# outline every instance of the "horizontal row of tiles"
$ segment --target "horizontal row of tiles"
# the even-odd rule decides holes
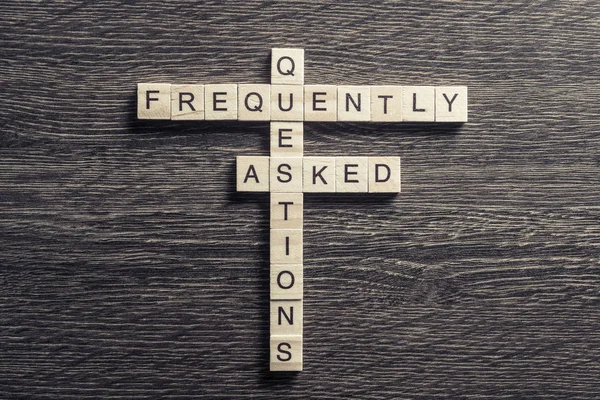
[[[357,86],[309,85],[229,84],[198,84],[138,83],[137,115],[139,119],[208,120],[283,121],[361,121],[384,122],[466,122],[468,118],[468,92],[466,86]]]
[[[337,192],[342,193],[399,193],[401,187],[400,180],[401,174],[400,157],[291,157],[247,156],[236,156],[236,181],[237,191],[250,192],[267,192],[298,193],[302,192],[325,193]]]

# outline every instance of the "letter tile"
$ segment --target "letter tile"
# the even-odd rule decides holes
[[[304,117],[304,87],[301,85],[271,85],[271,121],[303,121]]]
[[[304,157],[303,162],[303,191],[306,192],[329,193],[337,191],[335,181],[336,176],[335,171],[335,157]]]
[[[336,192],[348,193],[352,192],[357,193],[368,193],[368,157],[336,157]]]
[[[238,112],[237,105],[238,101],[237,90],[238,84],[207,84],[205,87],[205,120],[237,120],[238,116]]]
[[[402,86],[371,86],[371,120],[374,122],[398,122],[402,121],[402,111],[401,107],[402,103]]]
[[[432,86],[406,86],[402,88],[403,92],[402,101],[402,120],[408,122],[431,122],[435,121],[435,88]]]
[[[273,48],[271,54],[272,54],[271,67],[271,84],[279,84],[304,85],[304,49],[278,48]]]
[[[302,300],[270,300],[270,335],[302,335],[303,321],[303,304]]]
[[[300,193],[302,192],[302,157],[271,157],[270,162],[270,190],[273,192]]]
[[[270,225],[271,229],[303,229],[303,193],[279,193],[271,192],[270,198],[271,202],[270,209]]]
[[[270,371],[302,371],[303,364],[302,355],[303,340],[301,335],[270,335]]]
[[[269,192],[269,157],[263,156],[236,156],[236,181],[237,191]]]
[[[300,264],[271,264],[270,269],[270,296],[271,300],[303,300],[303,266]]]
[[[467,122],[468,118],[468,111],[467,86],[457,86],[453,87],[435,87],[436,105],[436,122]]]
[[[401,189],[401,185],[400,180],[401,174],[400,157],[369,157],[368,161],[369,193],[399,193]]]
[[[171,119],[171,85],[163,83],[138,83],[137,88],[137,115],[138,119],[162,119],[167,120]]]
[[[197,85],[171,85],[171,120],[204,120],[204,85]]]
[[[338,101],[338,121],[371,121],[370,86],[338,86],[338,91],[337,95]]]
[[[337,121],[337,86],[331,85],[304,85],[304,121]]]
[[[270,264],[303,264],[303,237],[302,230],[298,229],[270,229]]]
[[[270,137],[271,157],[285,157],[289,156],[298,157],[302,157],[303,153],[303,122],[271,122],[270,131]]]
[[[269,121],[271,118],[271,101],[270,94],[271,86],[267,84],[238,84],[238,120],[255,121]]]

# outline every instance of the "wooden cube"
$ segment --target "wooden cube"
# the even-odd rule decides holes
[[[237,84],[207,84],[205,87],[205,120],[237,120],[238,116],[238,106]]]
[[[376,122],[398,122],[402,121],[402,86],[371,86],[371,121]]]
[[[402,101],[402,120],[408,122],[435,122],[435,88],[432,86],[405,86],[401,88],[403,92]]]
[[[302,300],[270,300],[270,335],[302,335],[303,321],[303,304]]]
[[[238,156],[236,159],[236,187],[237,191],[265,192],[269,192],[269,157],[265,156]]]
[[[400,179],[401,175],[400,157],[368,157],[368,164],[369,193],[399,193],[401,189]]]
[[[301,335],[270,335],[270,371],[302,371],[303,365],[302,349],[303,345],[303,340]]]
[[[368,193],[368,157],[336,157],[336,192],[349,193]]]
[[[271,52],[272,57],[271,64],[271,84],[279,84],[304,85],[304,49],[280,48],[274,48]]]
[[[278,193],[272,192],[270,196],[270,225],[271,229],[303,229],[303,193]]]
[[[301,229],[270,229],[270,264],[303,264],[303,235]]]
[[[370,95],[371,91],[369,86],[338,86],[337,101],[338,108],[337,117],[337,121],[371,121],[371,106]]]
[[[271,157],[270,162],[270,191],[275,192],[298,193],[302,193],[302,157]]]
[[[171,119],[171,85],[164,83],[138,83],[137,88],[137,119],[163,119],[167,120]]]
[[[337,121],[337,86],[331,85],[304,85],[304,121]]]
[[[255,121],[269,121],[271,118],[271,98],[270,94],[271,86],[267,84],[238,84],[238,120]]]
[[[270,269],[270,296],[271,300],[303,300],[303,266],[300,264],[271,264]]]
[[[271,121],[303,121],[304,117],[304,87],[301,85],[271,85]]]
[[[171,85],[171,120],[204,120],[205,116],[204,105],[204,85]]]
[[[284,157],[288,156],[295,157],[302,157],[303,153],[303,122],[271,122],[270,129],[270,137],[271,157]]]
[[[468,118],[468,111],[467,86],[456,86],[452,87],[435,87],[436,107],[436,122],[457,122],[455,123],[467,122]]]
[[[336,186],[335,157],[303,157],[303,192],[315,192],[319,193],[336,192]]]

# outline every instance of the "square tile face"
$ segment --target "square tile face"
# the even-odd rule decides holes
[[[238,101],[237,89],[238,85],[236,84],[207,84],[205,87],[205,120],[237,120],[238,116],[238,111],[237,107]]]
[[[374,122],[398,122],[402,121],[402,86],[371,86],[371,120]]]
[[[405,86],[401,89],[403,90],[402,101],[402,120],[408,122],[435,122],[435,88],[432,86]]]
[[[303,121],[304,117],[304,87],[301,85],[271,85],[271,121]]]
[[[238,84],[238,120],[249,120],[269,121],[271,117],[271,101],[270,94],[271,86],[266,84]]]
[[[468,111],[467,86],[456,86],[452,87],[435,87],[436,105],[436,122],[467,122],[468,118]]]
[[[368,157],[336,157],[336,192],[342,192],[349,193],[353,192],[358,193],[368,193]]]
[[[337,114],[338,121],[371,121],[371,108],[370,95],[371,91],[369,86],[338,86],[338,102],[338,116]]]
[[[238,156],[236,159],[236,185],[237,191],[264,192],[269,192],[269,157],[263,156]]]
[[[303,300],[303,266],[300,264],[271,264],[270,269],[270,296],[271,300]]]
[[[171,119],[171,85],[163,83],[138,83],[137,88],[137,115],[138,119]]]
[[[401,175],[400,157],[368,157],[369,193],[399,193],[401,189],[400,179]]]
[[[303,343],[302,336],[298,335],[270,335],[270,371],[302,371],[303,362],[302,355],[302,350]]]
[[[335,157],[304,157],[303,162],[303,191],[305,192],[328,193],[335,192],[336,188]]]
[[[302,193],[302,157],[270,157],[270,191],[273,192],[296,193]]]
[[[302,335],[303,321],[303,304],[302,300],[271,300],[270,305],[270,335]]]
[[[274,48],[271,52],[271,84],[279,84],[304,85],[304,49],[278,48]]]
[[[288,156],[297,157],[302,157],[303,153],[303,122],[271,122],[270,129],[270,137],[271,157],[284,157]]]
[[[271,203],[270,206],[270,225],[271,229],[303,229],[303,193],[278,193],[272,192],[270,196]]]
[[[204,85],[171,85],[171,120],[204,120]]]
[[[298,229],[270,229],[270,264],[303,264],[303,244],[302,239],[303,237],[302,230]]]
[[[304,121],[337,121],[337,86],[333,85],[304,85]]]

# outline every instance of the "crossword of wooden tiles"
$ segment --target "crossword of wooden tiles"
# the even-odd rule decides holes
[[[401,173],[400,156],[367,157],[342,155],[334,157],[305,157],[303,146],[303,121],[431,122],[458,123],[467,122],[467,86],[366,86],[304,85],[304,49],[272,49],[271,72],[271,84],[195,84],[139,83],[137,109],[138,119],[212,120],[271,121],[270,136],[271,156],[237,156],[236,161],[236,190],[243,192],[270,192],[270,371],[301,371],[303,367],[303,223],[304,193],[398,193],[401,189]]]

